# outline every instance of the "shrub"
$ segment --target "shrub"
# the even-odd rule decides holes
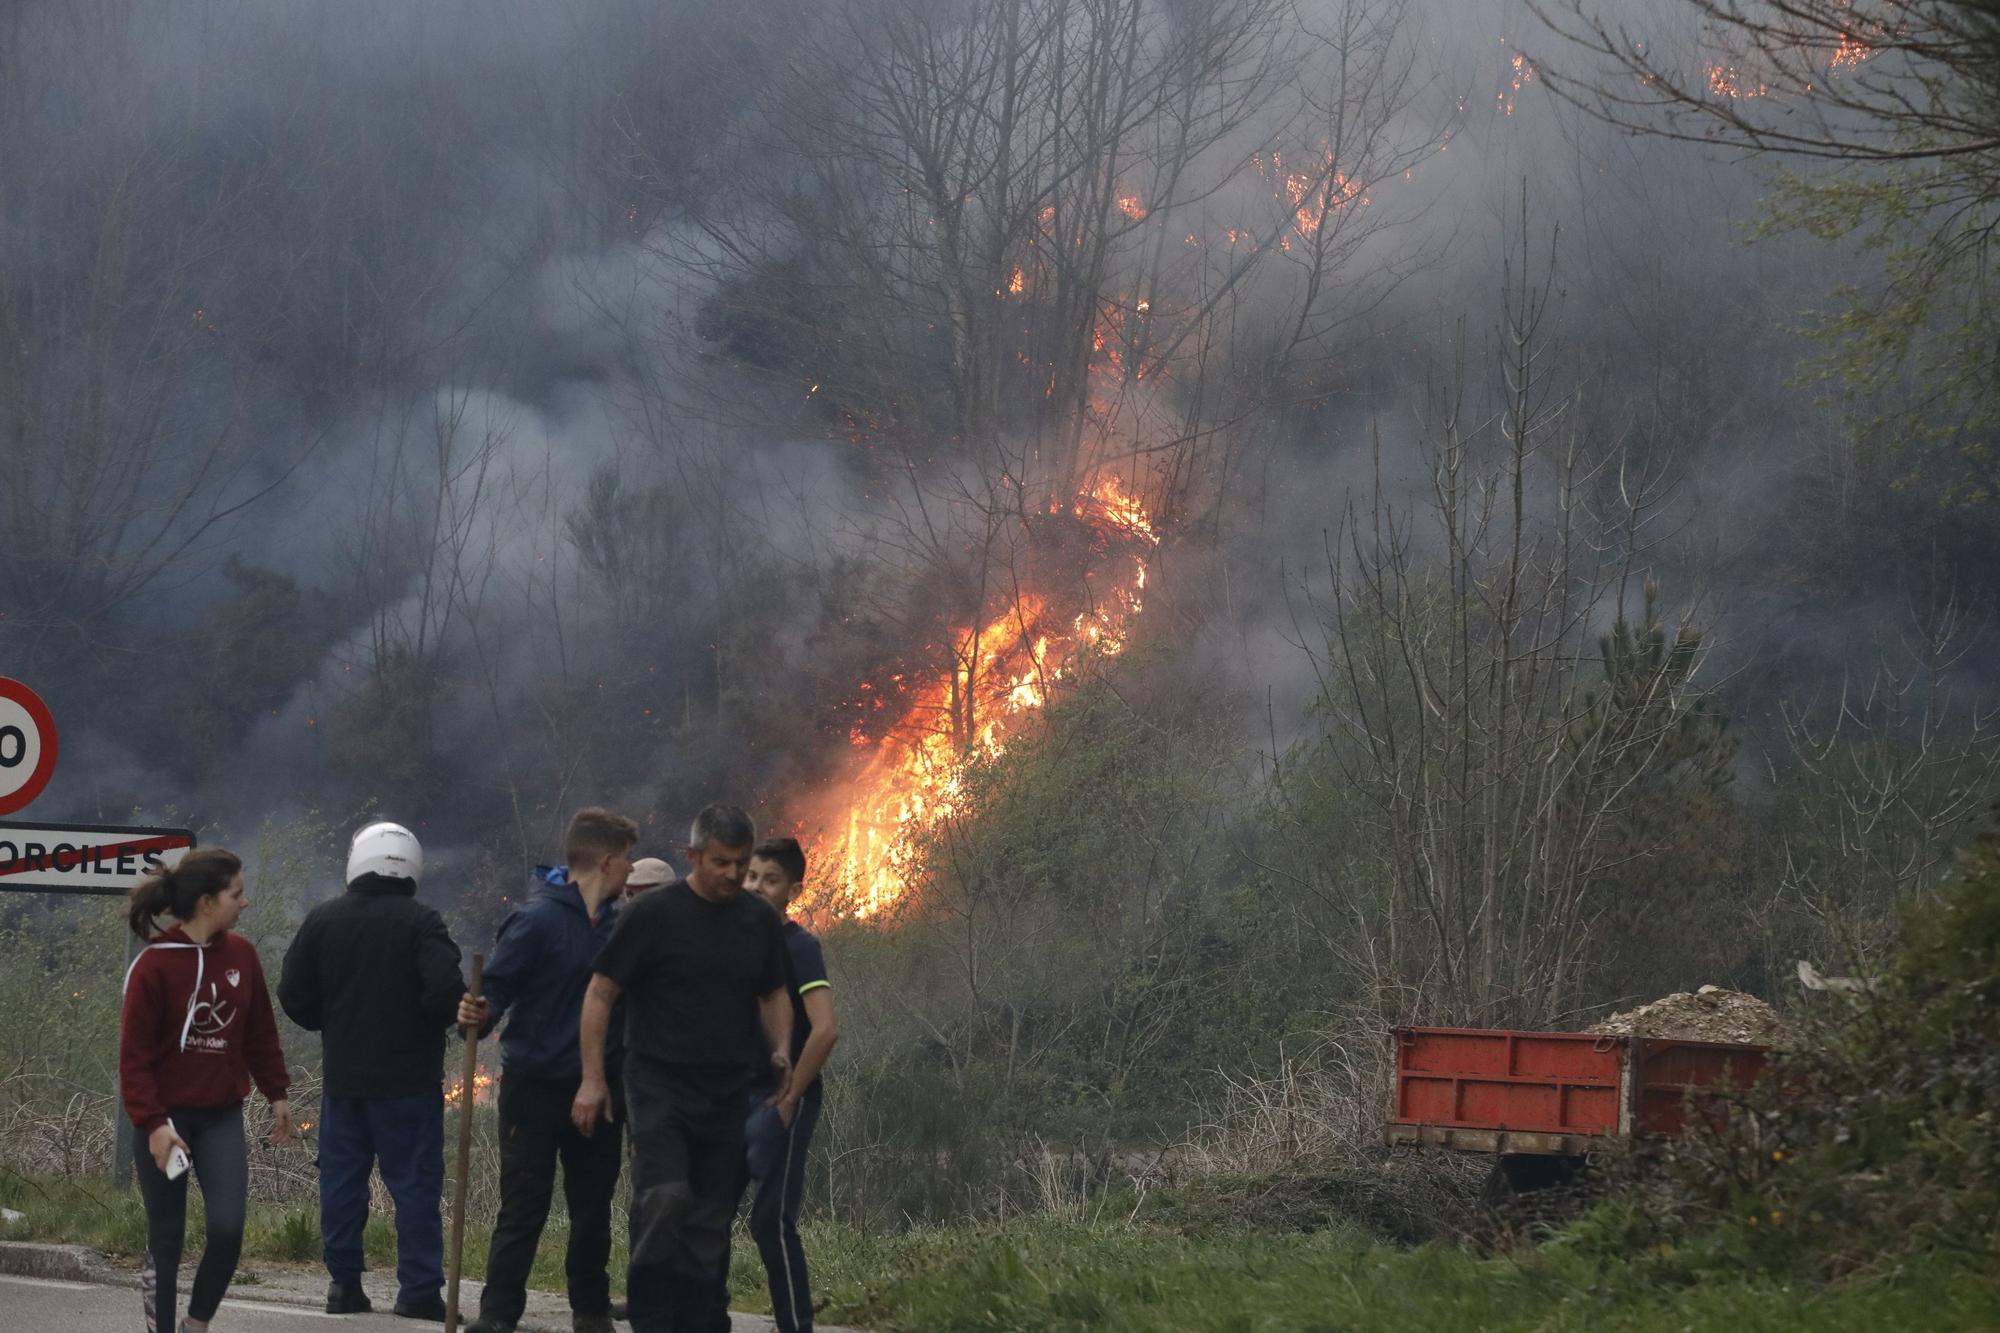
[[[2000,1239],[2000,831],[1976,839],[1934,901],[1911,910],[1890,970],[1853,994],[1828,997],[1837,1008],[1807,1025],[1810,1040],[1784,1060],[1726,1123],[1671,1147],[1664,1172],[1639,1182],[1656,1206],[1626,1212],[1621,1244],[1643,1230],[1652,1246],[1679,1246],[1682,1260],[1703,1258],[1828,1275],[1894,1267],[1930,1251],[1992,1256]]]

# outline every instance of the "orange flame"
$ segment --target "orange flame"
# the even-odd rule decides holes
[[[1139,194],[1120,196],[1117,200],[1117,206],[1120,212],[1133,221],[1143,221],[1148,215],[1148,211],[1143,205]]]
[[[494,1076],[488,1072],[484,1064],[480,1063],[476,1067],[473,1079],[473,1098],[475,1105],[483,1105],[492,1102],[496,1080]],[[455,1075],[446,1087],[444,1099],[448,1106],[459,1106],[463,1103],[464,1084],[463,1075]]]
[[[963,627],[953,635],[953,668],[906,691],[900,713],[888,730],[873,735],[865,725],[850,732],[850,742],[868,755],[844,786],[843,811],[833,820],[826,843],[815,854],[829,881],[845,886],[844,910],[861,919],[873,916],[906,897],[923,830],[960,809],[968,769],[979,760],[999,757],[1028,720],[1048,705],[1054,686],[1079,674],[1091,657],[1115,657],[1129,645],[1135,619],[1142,613],[1146,564],[1131,548],[1157,546],[1160,537],[1145,505],[1108,474],[1073,499],[1069,512],[1127,549],[1109,588],[1073,615],[1066,615],[1042,595],[1022,592],[1001,616],[980,628]]]
[[[1733,66],[1715,64],[1709,68],[1708,77],[1709,90],[1719,96],[1735,100],[1747,100],[1768,95],[1768,85],[1761,82],[1751,84],[1744,79]]]
[[[1829,69],[1833,71],[1856,67],[1870,58],[1875,54],[1874,49],[1864,42],[1843,32],[1838,46],[1831,57]]]
[[[1252,165],[1274,182],[1275,190],[1293,209],[1293,224],[1299,237],[1309,239],[1316,235],[1324,224],[1327,214],[1357,201],[1364,206],[1369,202],[1363,185],[1335,167],[1331,148],[1322,148],[1316,160],[1305,171],[1287,170],[1283,153],[1277,151],[1253,156]],[[1226,236],[1232,246],[1239,243],[1239,233],[1231,228]],[[1280,238],[1280,247],[1289,250],[1289,238]]]
[[[1496,95],[1496,106],[1504,115],[1511,116],[1515,108],[1515,97],[1526,85],[1535,79],[1536,70],[1524,54],[1515,54],[1511,59],[1512,74],[1508,86]]]

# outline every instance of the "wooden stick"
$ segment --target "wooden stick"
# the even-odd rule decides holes
[[[458,1326],[460,1284],[465,1210],[474,1115],[479,1032],[477,1026],[467,1026],[464,1030],[465,1051],[460,1091],[461,1102],[452,1216],[445,1324],[445,1333],[456,1333]],[[475,1002],[482,998],[484,955],[474,954],[469,992]]]

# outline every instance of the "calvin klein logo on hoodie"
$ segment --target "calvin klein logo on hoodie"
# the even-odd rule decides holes
[[[211,982],[208,987],[208,996],[194,1005],[192,1029],[187,1045],[213,1051],[223,1051],[229,1049],[229,1042],[221,1036],[235,1019],[237,1013],[232,1003],[221,998],[218,984]]]

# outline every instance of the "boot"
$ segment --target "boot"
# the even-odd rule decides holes
[[[433,1293],[427,1296],[398,1299],[393,1308],[394,1314],[403,1318],[442,1323],[446,1316],[445,1302],[440,1294]]]
[[[330,1282],[324,1310],[330,1314],[372,1313],[373,1306],[358,1280],[346,1282],[337,1279]]]

